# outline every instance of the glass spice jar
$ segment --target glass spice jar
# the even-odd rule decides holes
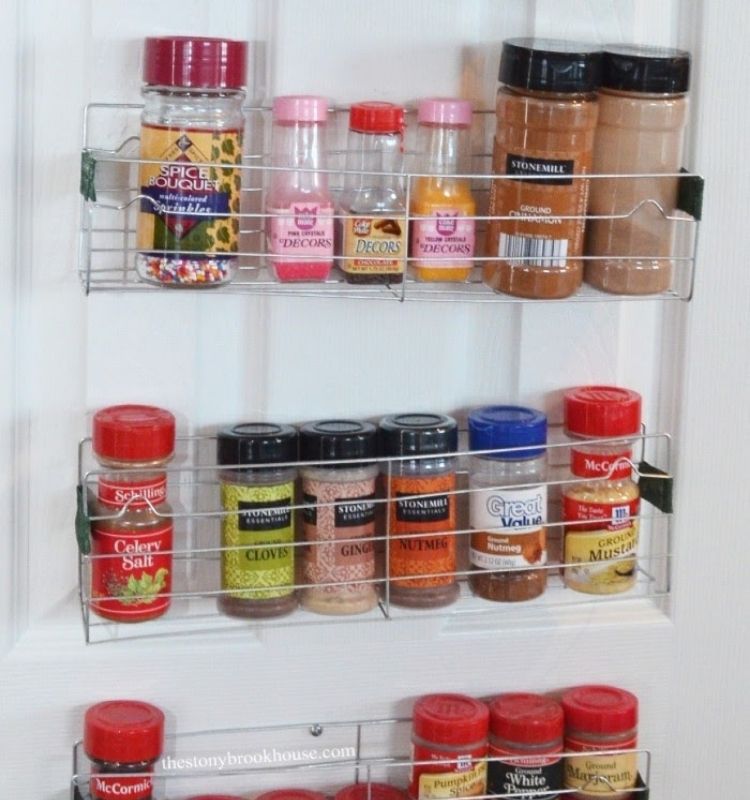
[[[408,793],[411,800],[428,800],[437,797],[461,798],[485,795],[487,786],[487,762],[489,711],[485,704],[468,696],[457,694],[432,694],[417,699],[413,711],[412,752],[413,762]]]
[[[468,417],[470,450],[474,451],[523,448],[507,452],[479,453],[470,457],[469,484],[469,523],[474,532],[471,536],[470,561],[473,572],[469,579],[474,592],[485,599],[506,602],[530,600],[542,594],[546,588],[547,570],[543,569],[547,559],[546,529],[547,511],[546,460],[547,418],[541,411],[517,406],[489,406],[473,410]]]
[[[556,800],[562,787],[563,762],[560,754],[563,749],[564,717],[561,705],[551,698],[529,693],[510,693],[497,696],[490,703],[490,730],[488,760],[488,783],[487,790],[490,795],[516,795],[520,797],[533,796],[534,800]]]
[[[491,181],[489,216],[507,217],[489,222],[486,252],[491,259],[484,264],[484,281],[493,288],[511,295],[529,298],[562,298],[572,295],[582,284],[583,268],[584,219],[587,207],[589,180],[582,176],[591,173],[595,130],[598,112],[596,92],[599,84],[601,55],[596,48],[579,43],[544,39],[510,39],[503,43],[499,77],[501,84],[497,94],[497,125],[493,154],[493,173],[517,177]]]
[[[641,432],[641,396],[633,391],[613,386],[588,386],[569,390],[564,396],[565,433],[579,441],[571,449],[571,472],[579,481],[564,487],[562,493],[562,508],[564,527],[564,579],[567,586],[581,592],[593,594],[611,594],[627,591],[634,586],[636,579],[640,497],[638,485],[632,480],[632,437]],[[623,437],[621,441],[598,444],[594,439]]]
[[[566,757],[564,771],[564,789],[574,790],[569,796],[575,800],[594,800],[605,797],[609,800],[626,800],[638,796],[629,791],[636,786],[638,779],[638,754],[633,752],[612,753],[596,756],[596,752],[633,750],[637,745],[638,701],[635,695],[617,687],[602,685],[586,685],[571,689],[563,695],[562,702],[565,718],[565,731],[564,750],[569,753],[580,752],[586,755]]]
[[[333,800],[407,800],[406,794],[401,790],[394,786],[385,783],[369,782],[364,782],[350,785],[342,788],[334,795]]]
[[[244,423],[222,430],[217,436],[217,461],[222,468],[219,474],[222,509],[222,547],[233,548],[221,552],[221,587],[224,593],[218,598],[220,611],[231,616],[257,618],[282,616],[294,610],[297,605],[295,590],[295,528],[292,507],[294,503],[296,469],[289,464],[298,459],[298,435],[292,426],[267,423]]]
[[[150,775],[156,762],[162,754],[164,735],[164,713],[150,703],[128,700],[103,701],[88,708],[84,717],[83,749],[91,763],[90,793],[92,800],[109,800],[120,797],[126,797],[130,800],[150,800],[153,796],[153,781]]]
[[[409,607],[426,608],[445,606],[455,601],[459,591],[456,575],[456,459],[450,455],[456,452],[458,437],[456,421],[452,417],[430,414],[399,414],[383,418],[379,424],[380,454],[386,457],[414,456],[414,458],[385,462],[382,467],[388,498],[388,558],[389,600],[395,604]]]
[[[304,582],[309,585],[302,592],[302,605],[308,610],[323,614],[342,615],[364,613],[377,605],[378,594],[375,582],[375,509],[377,466],[377,442],[375,425],[365,422],[342,420],[311,422],[300,428],[300,451],[303,462],[318,462],[301,465],[302,486],[304,507],[302,515],[306,545],[303,560]],[[355,463],[339,463],[339,461],[365,459]]]
[[[121,622],[141,622],[161,616],[169,609],[172,578],[172,549],[173,529],[170,506],[166,503],[167,479],[164,468],[174,455],[175,419],[169,411],[145,405],[120,405],[102,409],[94,415],[92,429],[92,449],[99,463],[109,471],[98,477],[97,497],[93,504],[91,533],[91,610],[105,618]]]
[[[141,199],[138,213],[136,269],[141,280],[167,287],[204,288],[228,283],[235,273],[238,247],[244,117],[242,111],[246,78],[246,43],[227,39],[188,37],[147,37],[144,52],[144,78],[140,157],[152,163],[141,163],[138,182]]]

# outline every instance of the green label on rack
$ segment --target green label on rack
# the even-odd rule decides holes
[[[76,489],[77,507],[75,520],[76,536],[80,553],[86,555],[90,553],[91,549],[91,544],[90,521],[85,511],[84,494],[83,486],[79,484]]]
[[[91,202],[96,201],[95,176],[96,170],[96,160],[91,151],[83,149],[81,159],[80,192],[84,199]]]

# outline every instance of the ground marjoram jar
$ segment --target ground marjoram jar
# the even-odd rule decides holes
[[[595,752],[631,750],[637,746],[638,700],[632,693],[612,686],[600,685],[585,685],[568,690],[562,698],[565,721],[565,733],[564,748],[566,752],[580,752],[586,755],[566,758],[563,783],[565,789],[576,791],[568,796],[576,800],[595,800],[600,797],[609,800],[626,800],[636,797],[630,790],[636,786],[638,778],[638,754],[631,752],[597,756]]]
[[[451,417],[432,414],[398,414],[381,419],[379,430],[381,455],[387,457],[416,456],[412,459],[388,461],[381,466],[390,499],[388,511],[389,527],[388,558],[389,600],[397,605],[422,608],[438,607],[450,604],[457,598],[459,589],[456,577],[456,459],[449,456],[456,451],[458,438],[456,421]]]
[[[222,519],[222,547],[252,546],[247,549],[224,550],[221,555],[221,587],[224,592],[218,600],[220,610],[231,616],[256,618],[281,616],[295,610],[297,603],[294,587],[295,579],[294,514],[291,508],[294,503],[296,469],[288,464],[298,459],[298,439],[296,430],[292,426],[267,423],[244,423],[222,430],[217,436],[217,462],[223,467],[219,474],[222,507],[225,513]]]
[[[525,448],[520,450],[471,456],[469,473],[469,525],[475,531],[471,536],[470,561],[473,571],[469,578],[473,591],[485,599],[504,602],[530,600],[542,594],[546,588],[547,570],[532,567],[543,567],[547,560],[546,531],[547,510],[546,463],[547,418],[541,411],[515,406],[489,406],[473,410],[468,417],[470,450],[494,450],[504,448]]]
[[[582,283],[584,220],[588,201],[589,179],[581,177],[591,172],[594,137],[598,111],[596,93],[599,84],[601,55],[595,48],[579,43],[542,39],[511,39],[503,43],[499,77],[501,85],[497,95],[497,125],[493,156],[493,173],[518,177],[511,180],[499,178],[492,181],[488,215],[511,218],[489,222],[486,250],[489,259],[484,266],[484,281],[500,292],[527,298],[562,298],[573,294]]]
[[[666,214],[672,214],[677,204],[679,173],[682,163],[683,138],[688,110],[690,55],[685,51],[638,45],[607,46],[603,55],[601,87],[599,97],[599,117],[594,150],[594,173],[619,176],[592,180],[589,211],[591,215],[627,216],[621,219],[590,219],[587,228],[586,254],[597,258],[586,263],[585,282],[608,292],[635,295],[667,291],[672,283],[673,263],[672,256],[675,222],[666,219],[657,208],[647,205],[632,213],[643,201],[656,200]],[[628,179],[627,174],[656,173],[649,177]],[[666,178],[657,173],[670,173]]]
[[[408,793],[411,800],[429,800],[433,798],[457,798],[478,796],[486,794],[489,711],[485,704],[468,696],[457,694],[433,694],[418,698],[413,710],[412,757],[413,763]]]
[[[140,203],[137,224],[137,269],[140,279],[160,286],[202,288],[224,284],[232,279],[236,266],[238,246],[244,118],[242,110],[246,80],[246,43],[224,39],[189,37],[147,37],[144,54],[144,78],[140,157],[153,163],[141,163],[139,174]]]
[[[168,411],[152,406],[125,404],[102,409],[95,413],[92,424],[92,449],[99,463],[109,471],[98,477],[97,496],[93,502],[93,517],[100,517],[91,524],[91,610],[102,617],[120,622],[142,622],[161,616],[170,606],[173,564],[173,526],[170,507],[167,503],[167,477],[164,469],[173,456],[175,439],[175,417]]]
[[[92,763],[90,783],[91,800],[110,800],[126,796],[129,800],[152,800],[152,779],[150,775],[156,762],[162,754],[164,735],[164,715],[160,709],[146,702],[124,700],[102,702],[88,708],[84,718],[83,750]]]
[[[375,581],[375,518],[376,512],[377,442],[376,427],[370,423],[346,420],[328,420],[309,423],[300,428],[300,453],[303,461],[319,463],[303,464],[301,470],[304,508],[302,514],[305,542],[303,561],[304,583],[308,585],[302,592],[302,605],[308,610],[323,614],[340,615],[363,613],[375,607],[379,599]],[[335,463],[341,460],[372,459],[351,463]]]
[[[563,397],[566,434],[578,440],[571,450],[571,472],[579,481],[564,487],[562,493],[562,512],[564,524],[564,578],[566,586],[581,592],[595,594],[612,594],[626,591],[634,586],[636,579],[638,534],[639,488],[632,478],[632,438],[641,431],[641,396],[633,391],[613,386],[588,386],[569,390]],[[595,439],[624,437],[620,440],[598,445]]]

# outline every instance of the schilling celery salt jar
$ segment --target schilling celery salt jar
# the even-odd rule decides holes
[[[141,164],[139,175],[139,202],[136,268],[141,280],[164,286],[198,288],[220,285],[233,278],[238,251],[241,173],[244,119],[242,112],[246,74],[246,43],[225,39],[185,37],[159,37],[145,39],[143,105],[141,132]]]

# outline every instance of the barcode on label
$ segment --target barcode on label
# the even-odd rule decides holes
[[[532,266],[558,268],[565,268],[568,246],[568,239],[556,240],[534,237],[515,236],[501,233],[499,240],[499,257],[507,259],[512,266]]]

